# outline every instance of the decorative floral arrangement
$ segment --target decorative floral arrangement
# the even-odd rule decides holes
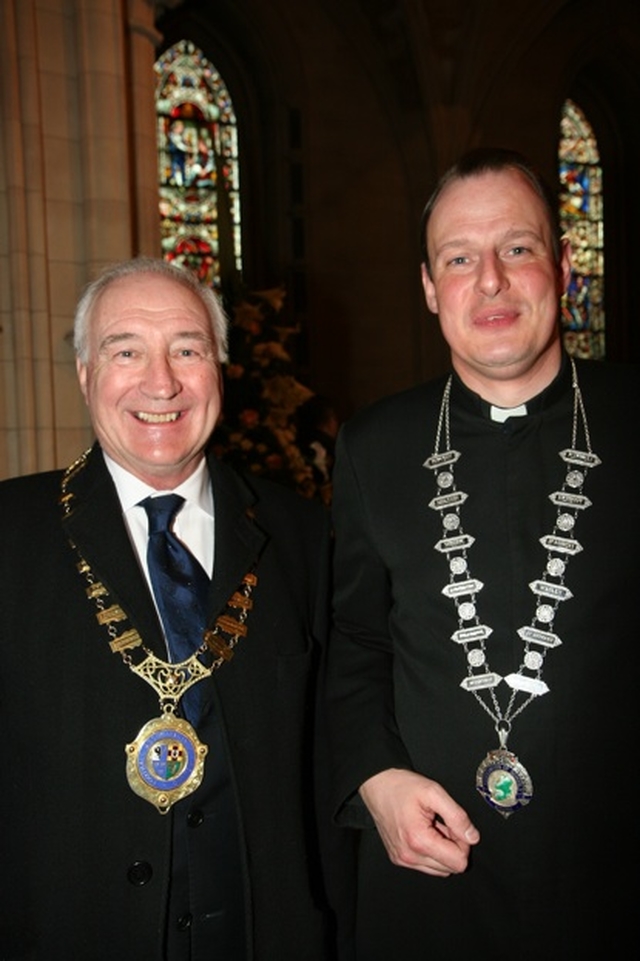
[[[281,286],[272,289],[244,294],[228,311],[230,318],[229,341],[229,360],[223,369],[224,399],[222,418],[213,436],[214,449],[220,458],[244,470],[286,484],[308,498],[317,498],[328,504],[331,498],[330,472],[332,451],[319,461],[317,446],[303,425],[309,412],[316,406],[317,395],[297,379],[293,345],[299,332],[298,325],[285,323],[280,316],[286,295],[285,287]]]

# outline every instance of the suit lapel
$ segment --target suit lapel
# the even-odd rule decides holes
[[[94,574],[108,589],[114,601],[118,603],[141,635],[143,642],[160,656],[166,656],[166,649],[153,601],[130,540],[115,487],[97,444],[89,455],[85,468],[72,478],[68,489],[73,495],[70,515],[63,521],[69,536],[91,568]]]
[[[73,495],[70,514],[64,521],[69,537],[140,633],[144,642],[160,656],[166,656],[165,645],[152,598],[129,538],[116,490],[97,444],[87,458],[86,466],[75,475],[69,485],[69,490]],[[236,472],[211,456],[208,462],[213,487],[215,518],[215,551],[214,572],[209,596],[208,619],[210,625],[221,612],[246,573],[256,564],[267,538],[253,519],[254,495]]]
[[[87,458],[86,466],[73,476],[67,488],[72,495],[69,514],[63,522],[71,541],[75,544],[95,575],[108,589],[113,600],[119,604],[141,636],[144,644],[162,659],[166,659],[166,645],[151,594],[130,541],[116,490],[97,444]],[[215,551],[214,572],[209,595],[208,623],[212,625],[240,584],[245,574],[256,565],[268,537],[253,520],[254,495],[235,471],[211,457],[209,464],[214,496],[215,522]],[[214,697],[214,683],[211,677],[206,683],[206,703],[210,706]]]
[[[234,471],[211,456],[208,461],[213,488],[215,519],[215,556],[213,577],[209,599],[210,605],[209,612],[210,620],[219,614],[241,582],[245,574],[255,566],[267,540],[266,534],[258,526],[253,518],[255,497],[239,475]]]

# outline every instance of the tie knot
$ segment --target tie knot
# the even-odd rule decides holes
[[[142,501],[140,505],[144,507],[148,517],[149,527],[149,535],[169,531],[174,518],[186,501],[182,496],[174,493],[155,497],[149,497]]]

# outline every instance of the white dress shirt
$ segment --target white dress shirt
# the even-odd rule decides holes
[[[126,470],[103,452],[107,467],[114,481],[121,504],[125,522],[142,570],[151,589],[147,563],[148,519],[146,511],[140,504],[146,497],[172,493],[176,493],[185,498],[185,503],[176,518],[172,530],[197,559],[210,577],[213,573],[214,551],[214,501],[210,477],[204,458],[193,474],[172,491],[154,489]]]

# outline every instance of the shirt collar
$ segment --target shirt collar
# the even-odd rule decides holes
[[[213,498],[209,474],[204,456],[195,470],[188,478],[172,491],[165,490],[161,492],[142,481],[113,460],[106,452],[102,451],[106,465],[115,484],[122,508],[125,513],[139,504],[144,499],[155,494],[176,492],[184,497],[187,502],[198,506],[209,516],[213,517]]]

